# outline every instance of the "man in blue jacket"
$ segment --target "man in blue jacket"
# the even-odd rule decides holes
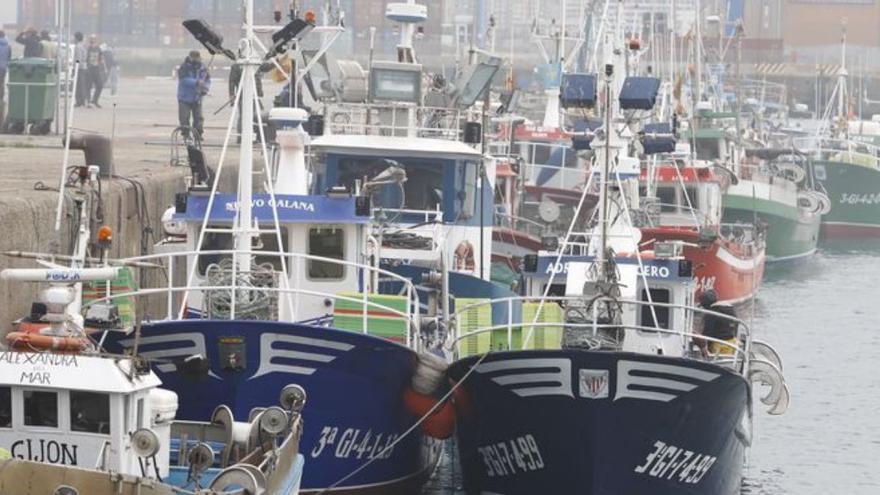
[[[11,58],[11,47],[6,37],[4,32],[0,29],[0,102],[4,101],[5,97],[6,79],[8,64]],[[0,108],[0,115],[2,115],[2,108]]]
[[[178,81],[177,94],[179,114],[179,124],[183,129],[184,136],[189,136],[188,129],[194,129],[197,137],[201,138],[203,134],[203,124],[202,97],[209,92],[211,82],[207,69],[201,62],[200,52],[195,50],[190,52],[178,70]]]

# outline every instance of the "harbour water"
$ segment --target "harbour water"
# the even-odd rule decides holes
[[[742,308],[739,315],[748,322],[751,318],[756,338],[771,342],[783,358],[786,379],[792,394],[791,406],[784,416],[769,416],[756,408],[755,444],[750,453],[742,495],[880,495],[880,414],[880,326],[880,241],[826,242],[815,256],[800,263],[769,267],[756,306]],[[457,469],[447,455],[446,461],[426,491],[427,495],[457,495],[461,493]]]

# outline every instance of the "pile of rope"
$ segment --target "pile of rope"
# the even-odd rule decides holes
[[[206,299],[209,318],[220,319],[230,318],[232,314],[232,302],[235,297],[235,319],[242,320],[271,320],[277,317],[278,293],[274,291],[260,290],[267,288],[274,288],[278,286],[277,274],[270,263],[253,264],[249,272],[235,271],[235,290],[232,289],[233,283],[233,258],[223,258],[219,263],[212,263],[207,267],[206,276],[208,286],[225,288],[206,291]]]

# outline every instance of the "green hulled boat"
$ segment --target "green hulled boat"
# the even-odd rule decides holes
[[[732,174],[731,183],[723,197],[723,223],[762,224],[766,229],[766,250],[767,262],[793,260],[809,256],[816,251],[822,214],[829,209],[828,197],[816,190],[816,184],[809,163],[790,149],[767,149],[752,131],[745,132],[749,136],[737,136],[735,124],[736,113],[727,112],[700,112],[696,120],[699,127],[684,134],[696,149],[698,158],[715,161],[723,165]]]
[[[822,233],[824,237],[832,238],[863,237],[880,237],[880,148],[858,141],[823,141],[821,147],[812,153],[816,179],[822,184],[831,200],[831,210],[822,220]]]
[[[756,222],[765,225],[767,230],[766,245],[767,262],[774,262],[799,259],[813,254],[816,250],[820,229],[822,199],[818,196],[802,190],[792,181],[760,172],[751,175],[762,175],[756,180],[742,177],[738,183],[729,187],[723,198],[723,221],[727,223],[751,223]]]

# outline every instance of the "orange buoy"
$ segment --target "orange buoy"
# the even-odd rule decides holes
[[[454,433],[455,425],[455,409],[450,401],[446,401],[441,405],[429,416],[420,425],[423,432],[430,437],[438,439],[447,439]],[[421,394],[411,388],[407,388],[404,392],[403,398],[404,404],[408,411],[414,415],[421,417],[428,413],[439,401],[434,396]]]
[[[80,352],[85,350],[89,347],[89,343],[88,339],[80,337],[65,337],[46,335],[42,335],[38,333],[22,332],[10,332],[6,337],[6,341],[10,348],[18,350],[50,350],[72,352]]]

